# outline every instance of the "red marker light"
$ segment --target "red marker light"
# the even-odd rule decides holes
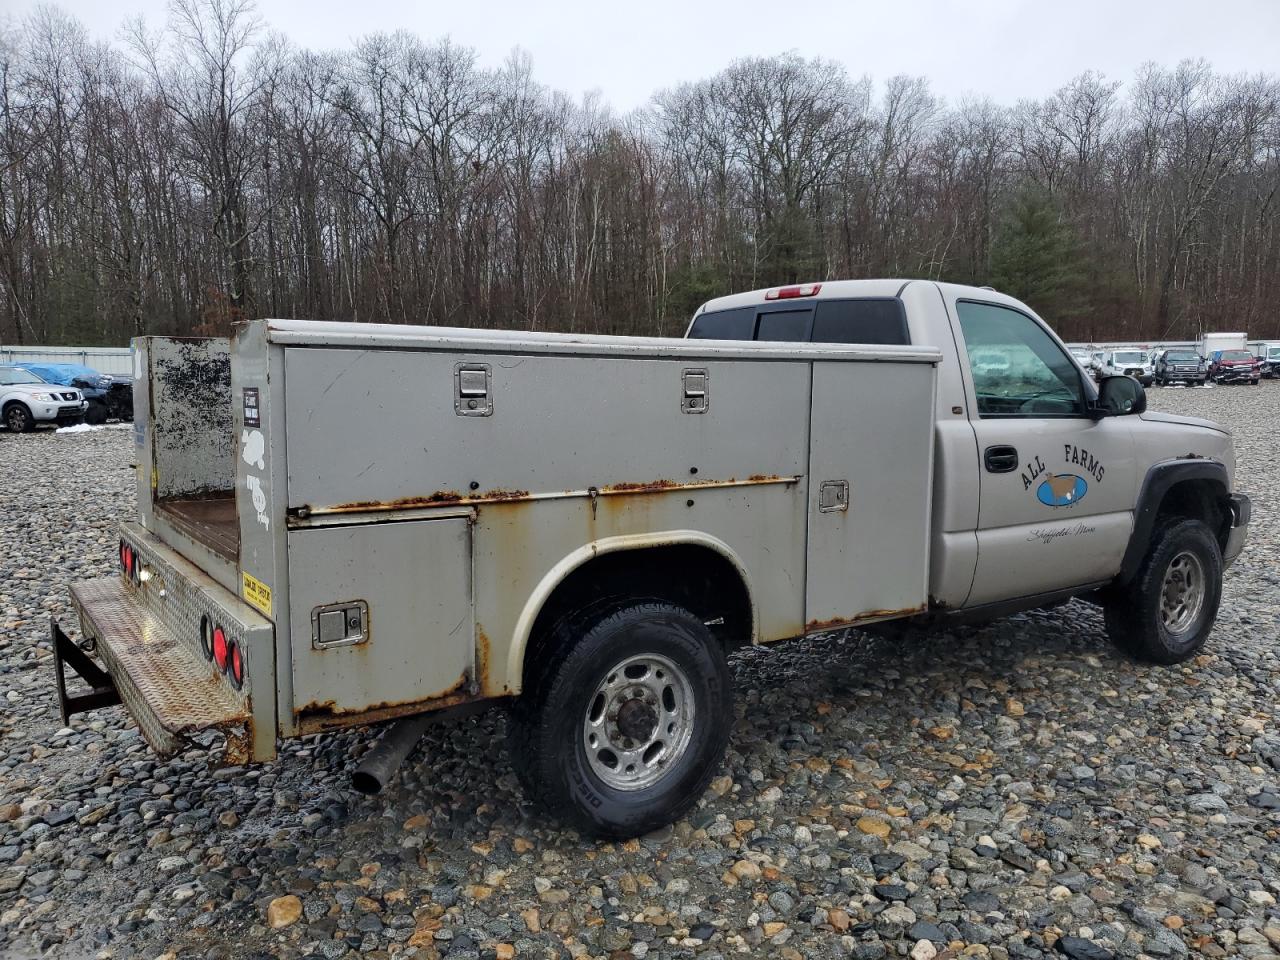
[[[229,675],[232,682],[236,689],[240,689],[243,682],[243,663],[241,649],[238,643],[232,642],[230,646],[229,668]]]
[[[808,297],[817,295],[821,289],[822,284],[804,284],[770,290],[766,292],[766,300],[790,299]]]
[[[213,632],[212,643],[214,661],[220,671],[226,671],[228,660],[228,645],[225,633],[221,626],[216,626]]]

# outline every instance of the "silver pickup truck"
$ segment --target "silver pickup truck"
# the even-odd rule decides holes
[[[52,624],[63,715],[123,700],[151,745],[162,754],[223,738],[226,763],[271,760],[281,739],[396,719],[356,769],[356,787],[376,790],[418,739],[427,719],[508,703],[513,763],[528,793],[555,815],[596,836],[632,836],[679,817],[695,803],[719,765],[734,717],[728,651],[862,624],[978,621],[1079,596],[1102,605],[1111,638],[1133,656],[1173,664],[1201,649],[1217,615],[1223,571],[1245,543],[1250,501],[1234,490],[1231,434],[1213,423],[1146,412],[1142,385],[1124,375],[1093,384],[1047,325],[1023,304],[986,288],[889,280],[822,283],[746,293],[705,304],[683,339],[623,338],[280,320],[244,322],[231,339],[137,339],[135,393],[139,517],[120,528],[118,576],[75,584],[79,641]],[[89,682],[89,692],[66,692],[67,665]]]

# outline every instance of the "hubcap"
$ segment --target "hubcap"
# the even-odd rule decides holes
[[[1171,633],[1185,632],[1197,619],[1203,605],[1205,594],[1205,577],[1202,563],[1196,555],[1187,550],[1176,555],[1168,566],[1162,585],[1160,612],[1165,628]]]
[[[652,785],[671,769],[688,748],[693,730],[694,704],[691,686],[683,671],[667,658],[652,653],[626,658],[608,671],[588,703],[582,726],[583,747],[591,770],[603,783],[617,790],[637,790]]]

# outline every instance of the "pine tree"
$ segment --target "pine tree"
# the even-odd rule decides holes
[[[1082,313],[1083,258],[1075,232],[1052,196],[1042,190],[1030,188],[1020,191],[1014,199],[992,245],[990,274],[992,286],[1025,302],[1039,313],[1055,322]]]

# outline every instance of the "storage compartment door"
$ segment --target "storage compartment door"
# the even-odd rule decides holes
[[[922,609],[926,601],[929,546],[935,371],[930,364],[818,362],[813,369],[806,593],[807,630],[884,618]]]
[[[475,657],[471,572],[470,524],[466,518],[370,523],[293,530],[288,535],[289,596],[295,720],[311,728],[341,725],[343,716],[374,710],[395,712],[395,708],[466,691],[473,678]]]

